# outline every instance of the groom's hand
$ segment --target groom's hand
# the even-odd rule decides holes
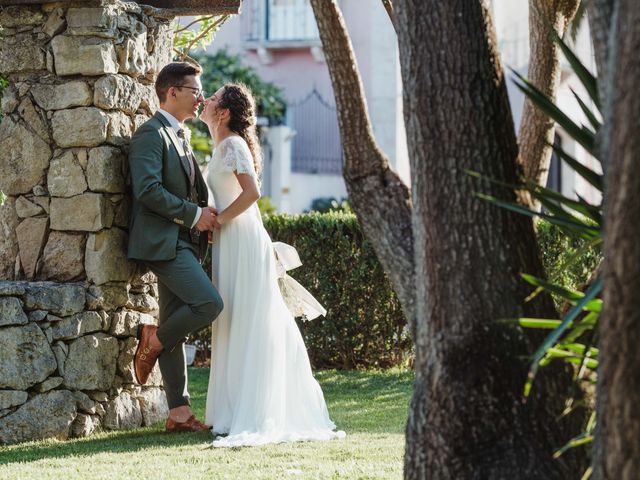
[[[201,215],[198,221],[195,226],[200,232],[211,230],[215,227],[215,209],[209,208],[203,208]]]

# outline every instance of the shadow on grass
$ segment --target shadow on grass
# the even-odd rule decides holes
[[[146,449],[162,447],[182,447],[190,445],[202,445],[203,450],[209,448],[213,436],[208,432],[168,434],[163,431],[161,426],[147,428],[126,431],[108,432],[101,432],[87,438],[67,441],[47,440],[36,443],[32,442],[0,448],[0,465],[19,462],[30,462],[52,458],[75,457],[88,457],[102,453],[131,453],[140,452],[143,456]]]

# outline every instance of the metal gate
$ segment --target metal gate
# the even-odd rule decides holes
[[[340,175],[342,171],[343,160],[336,108],[324,99],[315,88],[300,101],[287,105],[287,124],[296,131],[292,147],[292,171],[302,173],[331,174]]]

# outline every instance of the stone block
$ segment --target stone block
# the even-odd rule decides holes
[[[123,145],[128,144],[133,134],[131,118],[126,114],[122,112],[110,112],[108,114],[109,120],[107,136],[107,142],[116,145]]]
[[[98,285],[90,285],[87,291],[86,298],[86,308],[90,310],[96,310],[100,309],[108,311],[112,311],[122,307],[127,303],[128,297],[126,283],[119,283],[115,282],[113,283]]]
[[[20,261],[25,275],[29,280],[35,277],[37,262],[45,243],[48,229],[48,218],[31,217],[23,220],[17,227],[16,232],[19,248]]]
[[[24,391],[14,390],[0,390],[0,410],[2,410],[21,405],[27,401],[28,397],[28,393]]]
[[[52,328],[54,340],[64,340],[73,339],[85,334],[97,332],[102,330],[102,318],[97,312],[87,311],[62,319],[54,324]]]
[[[109,119],[103,111],[94,107],[81,107],[77,108],[55,111],[52,118],[52,126],[53,138],[57,145],[63,148],[72,147],[92,147],[97,146],[106,141],[107,137],[107,128],[109,123]]]
[[[63,377],[50,377],[40,384],[36,385],[34,388],[35,392],[43,393],[54,389],[61,385],[63,381]]]
[[[159,310],[159,306],[157,300],[152,296],[146,293],[139,294],[130,294],[129,301],[126,307],[140,312],[147,313],[157,312]]]
[[[28,318],[30,322],[40,322],[46,319],[47,317],[47,311],[43,310],[37,310],[33,311],[28,312]]]
[[[64,385],[68,388],[76,390],[106,390],[111,388],[114,380],[119,349],[118,342],[116,338],[99,333],[92,335],[87,335],[72,341],[69,345],[69,352],[65,362],[64,371]]]
[[[142,95],[148,91],[139,87],[137,82],[127,75],[106,75],[98,80],[94,86],[94,96],[93,100],[95,105],[106,110],[120,110],[131,114],[135,113],[143,100]]]
[[[113,430],[118,429],[125,429],[136,428],[141,426],[143,418],[138,399],[123,391],[122,393],[108,403],[105,416],[103,419],[103,424],[104,428]]]
[[[5,200],[4,204],[0,205],[0,278],[5,279],[13,279],[16,260],[18,253],[18,245],[16,233],[16,229],[19,222],[16,210],[16,201],[14,197],[10,197]]]
[[[83,234],[77,234],[58,231],[52,231],[45,246],[41,259],[41,263],[39,275],[42,279],[53,280],[62,282],[77,281],[86,277],[84,270],[84,254],[86,246],[86,236]]]
[[[108,146],[102,146],[90,150],[86,174],[88,183],[90,190],[97,192],[116,193],[124,193],[126,190],[126,183],[124,173],[125,157],[121,150],[117,148]]]
[[[68,353],[68,346],[63,342],[57,342],[52,346],[52,350],[55,356],[58,368],[57,369],[59,375],[64,375],[65,370],[64,369],[65,364]]]
[[[41,114],[37,111],[29,97],[25,97],[21,102],[18,108],[18,113],[22,118],[25,124],[29,126],[31,130],[35,132],[40,138],[49,143],[50,139],[49,130],[45,120]]]
[[[147,70],[147,36],[145,32],[140,34],[134,34],[130,36],[126,36],[123,41],[116,48],[117,55],[119,66],[119,72],[128,74],[135,77],[140,76],[145,74]]]
[[[65,390],[54,390],[43,394],[37,395],[14,412],[0,419],[0,444],[12,444],[32,440],[48,438],[67,439],[69,434],[69,429],[76,416],[76,407],[72,393]]]
[[[67,23],[67,34],[72,35],[90,36],[108,38],[116,38],[118,35],[118,12],[112,7],[108,7],[101,8],[69,8],[66,15]]]
[[[127,245],[127,234],[122,230],[118,228],[110,228],[90,235],[87,242],[85,258],[85,269],[87,274],[87,278],[96,285],[100,285],[110,282],[127,281],[130,275],[132,265],[127,259],[126,249]]]
[[[61,76],[82,74],[80,75],[99,76],[108,73],[118,73],[118,63],[114,47],[111,41],[63,35],[57,35],[51,42],[54,58],[56,73]]]
[[[0,69],[4,74],[33,72],[42,70],[46,70],[46,54],[34,35],[29,33],[6,37],[3,41],[3,47],[0,51]]]
[[[0,326],[13,325],[23,325],[29,322],[28,316],[24,313],[21,302],[18,298],[12,297],[0,297]]]
[[[26,291],[23,297],[24,306],[28,310],[46,310],[55,315],[65,317],[83,311],[85,300],[85,290],[82,284],[60,284],[49,282],[30,282],[26,284]]]
[[[134,336],[138,325],[141,324],[150,324],[155,325],[157,322],[153,316],[143,313],[127,310],[122,310],[115,313],[112,317],[110,332],[113,335],[121,337],[124,336]]]
[[[45,170],[48,168],[51,151],[49,144],[26,128],[22,123],[15,122],[12,117],[5,117],[0,124],[0,170],[2,174],[0,178],[0,190],[9,195],[16,195],[28,193],[43,180]]]
[[[67,108],[82,106],[91,106],[93,99],[91,88],[85,81],[71,81],[62,84],[56,85],[36,84],[32,86],[31,92],[37,104],[43,109],[47,111],[69,109]]]
[[[119,341],[120,347],[120,351],[117,364],[117,372],[122,378],[125,383],[136,383],[133,365],[133,360],[138,342],[135,338],[131,337],[126,338],[126,339]]]
[[[87,183],[83,169],[71,150],[66,150],[58,157],[52,160],[50,166],[47,177],[47,185],[50,195],[57,197],[72,197],[80,194],[86,191],[87,187]]]
[[[0,296],[19,296],[23,295],[26,291],[27,282],[21,281],[14,281],[0,280]]]
[[[51,225],[51,230],[67,230],[95,232],[105,228],[108,224],[108,208],[107,201],[103,195],[94,193],[85,193],[69,198],[52,198],[50,211]]]
[[[82,413],[78,413],[70,428],[70,437],[75,438],[81,438],[86,437],[90,435],[96,431],[100,426],[100,418],[96,415],[91,415]]]
[[[39,205],[32,202],[24,196],[21,196],[17,198],[15,207],[18,217],[23,218],[32,217],[44,213],[44,209]]]
[[[0,328],[0,366],[0,388],[23,390],[43,381],[55,371],[57,365],[54,355],[45,336],[36,323],[29,323],[25,325]]]
[[[166,395],[162,389],[158,388],[144,388],[141,393],[137,395],[140,405],[143,419],[142,426],[149,426],[167,419],[169,414],[169,410]]]
[[[64,17],[64,10],[61,8],[57,8],[51,12],[42,28],[43,32],[50,37],[52,37],[62,32],[66,25],[66,21]]]
[[[44,20],[43,12],[36,6],[30,6],[12,5],[10,6],[5,6],[0,9],[0,24],[5,28],[12,28],[24,26],[37,26],[42,24]]]

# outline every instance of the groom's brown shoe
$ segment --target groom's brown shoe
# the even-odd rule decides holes
[[[165,431],[169,433],[186,432],[194,432],[210,430],[212,429],[212,427],[204,424],[196,419],[194,415],[190,417],[184,422],[178,422],[169,417],[166,421],[165,426]]]
[[[158,357],[162,352],[162,348],[156,349],[152,348],[149,341],[153,333],[157,331],[158,327],[153,325],[142,324],[138,326],[137,337],[139,341],[134,358],[134,372],[137,380],[140,385],[144,385],[154,367]]]

